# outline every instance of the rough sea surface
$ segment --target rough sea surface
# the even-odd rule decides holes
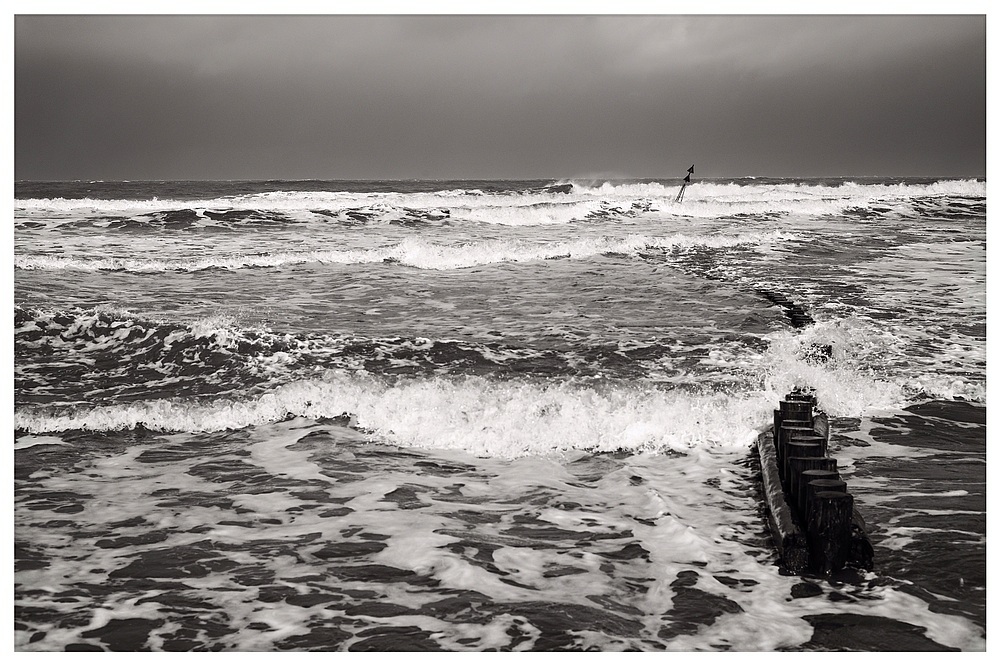
[[[696,180],[677,203],[680,181],[16,182],[14,209],[14,644],[18,651],[179,650],[502,650],[985,650],[986,640],[986,184],[981,180],[759,179]],[[751,445],[783,395],[796,386],[812,387],[833,428],[831,448],[875,545],[875,569],[820,578],[781,571],[766,525]],[[775,293],[809,315],[794,321]]]

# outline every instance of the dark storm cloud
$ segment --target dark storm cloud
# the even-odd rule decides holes
[[[752,16],[748,17],[594,16],[135,16],[20,16],[15,19],[15,169],[17,178],[160,178],[543,177],[587,174],[670,175],[683,163],[699,162],[701,175],[969,175],[985,173],[985,18],[956,16]]]

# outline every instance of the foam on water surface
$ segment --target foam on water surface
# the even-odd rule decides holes
[[[721,362],[721,356],[708,366],[734,372],[746,378],[742,395],[672,388],[655,380],[643,382],[581,378],[532,380],[491,377],[402,377],[390,379],[355,370],[326,370],[317,378],[295,380],[270,387],[265,383],[245,397],[205,400],[164,398],[104,406],[23,405],[15,411],[15,427],[28,432],[43,433],[70,429],[115,430],[140,426],[163,431],[209,432],[274,422],[290,415],[323,418],[350,415],[358,426],[379,440],[409,447],[464,450],[475,454],[507,458],[569,450],[605,451],[684,450],[695,448],[745,449],[770,419],[770,412],[779,397],[796,385],[815,385],[821,406],[833,416],[857,416],[875,409],[894,409],[906,404],[903,384],[882,380],[852,355],[823,364],[802,357],[799,339],[780,338],[751,364]]]
[[[827,202],[840,207],[879,202],[889,203],[931,197],[984,197],[986,189],[985,182],[973,180],[943,180],[924,184],[861,184],[849,181],[835,185],[807,184],[800,182],[761,184],[743,184],[700,181],[687,188],[684,207],[673,205],[678,185],[655,183],[604,183],[597,186],[575,185],[565,192],[550,191],[487,193],[464,190],[449,190],[434,192],[411,192],[361,193],[341,191],[277,191],[209,199],[168,199],[22,198],[15,201],[15,211],[71,211],[116,212],[172,210],[269,210],[282,211],[340,209],[362,206],[386,209],[397,207],[431,210],[441,208],[464,207],[470,210],[493,211],[501,218],[520,208],[566,205],[575,206],[577,215],[585,215],[602,202],[654,201],[663,209],[692,214],[716,215],[726,208],[715,208],[716,203],[767,207],[794,212],[796,204],[808,212],[839,209],[825,206]],[[542,215],[541,223],[557,221]]]
[[[15,205],[15,637],[17,650],[105,649],[122,650],[698,650],[985,649],[985,184],[981,181],[695,181],[678,204],[677,182],[359,183],[18,184]],[[783,395],[796,386],[811,386],[833,425],[832,447],[875,545],[877,570],[823,579],[786,575],[778,568],[762,514],[750,446]]]
[[[680,253],[699,248],[718,248],[761,245],[781,240],[788,234],[774,232],[765,234],[709,235],[704,236],[681,234],[657,237],[633,234],[622,238],[602,236],[571,241],[537,244],[514,240],[495,240],[454,245],[442,245],[412,238],[388,247],[351,250],[319,250],[292,253],[284,252],[225,255],[211,254],[201,258],[152,259],[135,257],[22,255],[15,255],[14,267],[23,270],[121,271],[139,273],[182,271],[190,272],[214,269],[235,270],[247,268],[270,268],[312,263],[325,264],[364,264],[390,262],[427,270],[451,270],[498,263],[535,261],[551,259],[583,259],[604,254],[618,254],[635,256],[644,251],[663,251]],[[89,254],[104,255],[87,242]],[[156,249],[170,251],[165,242],[164,247]]]
[[[806,644],[814,633],[807,617],[827,612],[869,615],[927,628],[927,637],[940,646],[976,648],[979,634],[967,620],[935,614],[924,601],[869,578],[853,583],[813,581],[809,597],[795,592],[802,579],[780,575],[765,540],[746,451],[617,457],[583,454],[509,461],[474,458],[463,452],[405,452],[364,443],[344,424],[298,419],[220,436],[148,436],[88,454],[68,440],[21,462],[27,476],[16,494],[21,540],[32,545],[18,560],[40,568],[21,568],[17,584],[27,600],[43,584],[52,605],[23,604],[20,619],[33,625],[32,633],[17,632],[22,649],[112,640],[115,622],[141,623],[150,644],[163,649],[267,649],[299,647],[357,649],[376,643],[386,650],[424,645],[453,650],[587,648],[774,650]],[[49,528],[55,519],[74,526],[76,536],[71,544]],[[52,462],[73,450],[78,454],[53,477]],[[146,592],[130,591],[129,581],[139,576],[154,586]]]

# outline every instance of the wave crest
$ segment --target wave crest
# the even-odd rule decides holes
[[[15,428],[34,433],[80,429],[105,431],[142,427],[159,431],[205,432],[233,429],[279,421],[292,415],[316,419],[352,415],[354,425],[375,437],[401,446],[462,449],[478,455],[509,458],[574,450],[603,451],[654,451],[722,448],[735,450],[746,447],[768,415],[758,400],[717,395],[702,396],[619,385],[591,387],[565,382],[496,381],[478,377],[409,379],[391,383],[373,376],[331,370],[322,379],[297,381],[247,401],[220,399],[205,403],[176,399],[143,400],[129,404],[81,408],[32,407],[15,410]]]
[[[602,236],[571,241],[538,244],[522,241],[492,240],[460,245],[443,245],[416,238],[409,238],[397,244],[383,248],[360,250],[333,250],[231,255],[211,255],[195,259],[106,258],[21,254],[14,256],[14,268],[25,270],[121,271],[139,273],[170,272],[174,271],[191,272],[215,269],[269,268],[310,263],[337,264],[395,263],[424,270],[451,270],[491,264],[560,259],[581,259],[608,254],[635,256],[648,249],[682,252],[695,248],[718,248],[759,245],[792,238],[788,233],[776,232],[701,235],[693,234],[674,234],[667,236],[630,235],[625,237]]]
[[[880,202],[905,206],[908,200],[934,198],[986,198],[986,182],[974,178],[917,183],[863,183],[845,181],[829,184],[782,181],[741,183],[698,180],[688,188],[683,204],[674,203],[678,182],[606,182],[598,184],[566,181],[546,187],[512,191],[448,190],[433,192],[369,192],[279,191],[197,200],[162,199],[81,199],[47,198],[15,199],[15,213],[28,216],[41,212],[68,213],[91,215],[148,214],[179,211],[210,219],[212,211],[245,211],[245,218],[266,220],[278,214],[298,220],[363,217],[376,221],[418,220],[442,215],[447,210],[453,219],[492,224],[559,224],[584,219],[598,211],[616,209],[634,214],[633,204],[639,204],[643,211],[671,215],[709,216],[727,212],[751,212],[762,208],[794,214],[824,213]]]

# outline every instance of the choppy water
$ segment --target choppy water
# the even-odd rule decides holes
[[[450,182],[16,183],[14,211],[15,646],[19,650],[586,650],[985,649],[985,548],[986,189],[983,181],[697,180],[677,204],[678,182]],[[812,386],[833,423],[833,448],[875,545],[875,570],[822,580],[780,572],[766,530],[749,447],[783,394],[796,385]],[[812,318],[799,327],[767,295],[783,294]]]

